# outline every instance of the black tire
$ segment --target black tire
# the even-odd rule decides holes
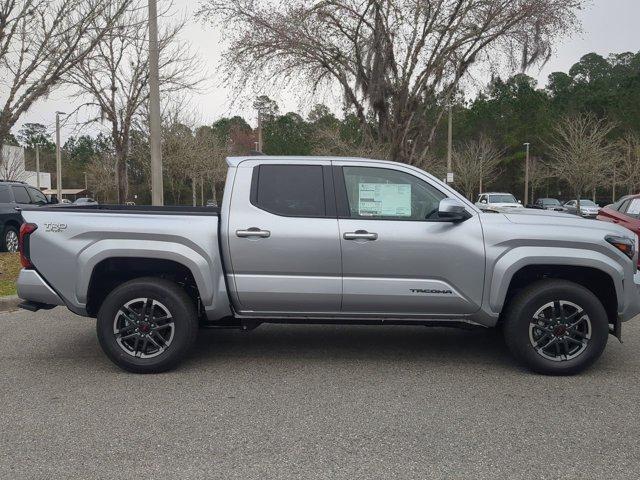
[[[13,226],[5,226],[2,237],[1,242],[2,251],[11,252],[17,252],[17,240],[19,236],[19,232],[17,228]],[[9,239],[10,234],[13,238]]]
[[[585,370],[599,358],[607,344],[609,332],[608,317],[602,304],[594,294],[583,286],[564,280],[546,279],[535,282],[517,294],[508,305],[504,316],[504,336],[508,347],[516,359],[535,372],[550,375],[572,375]],[[548,319],[545,314],[562,310],[561,319],[556,321]],[[535,317],[536,313],[550,303],[554,305],[542,311],[541,316]],[[565,327],[580,318],[580,325],[570,328]],[[554,342],[546,350],[541,348],[553,340]],[[575,336],[570,342],[564,339],[568,336]],[[534,317],[540,319],[538,323],[532,321]],[[575,353],[568,355],[570,347]],[[576,339],[582,342],[582,346],[577,344]],[[585,314],[580,317],[580,310]],[[557,318],[552,313],[550,317]]]
[[[122,369],[136,373],[158,373],[174,368],[186,355],[194,343],[198,330],[198,321],[194,302],[180,286],[173,282],[163,279],[150,277],[131,280],[114,289],[107,297],[100,308],[97,319],[97,333],[100,345],[107,356]],[[148,303],[142,299],[151,299],[150,311],[155,312],[157,320],[145,320],[154,317],[147,313]],[[153,347],[150,338],[157,344],[165,346],[163,350]],[[126,309],[133,322],[122,313]],[[149,358],[141,358],[145,351],[149,354]],[[124,333],[115,333],[115,329]],[[125,339],[133,335],[134,339]],[[124,306],[133,301],[129,307]],[[167,328],[161,331],[162,325]]]

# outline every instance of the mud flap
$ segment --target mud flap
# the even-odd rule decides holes
[[[618,339],[620,343],[623,343],[622,338],[622,321],[620,317],[616,317],[615,322],[614,320],[613,326],[610,326],[609,331],[610,334],[614,336]]]

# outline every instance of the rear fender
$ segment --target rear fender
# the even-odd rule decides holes
[[[106,239],[94,243],[81,252],[78,256],[78,264],[83,266],[78,270],[78,278],[76,286],[76,298],[78,303],[83,305],[87,304],[87,294],[91,277],[96,266],[104,260],[115,257],[138,258],[154,258],[166,260],[171,260],[187,267],[191,272],[198,288],[203,305],[207,307],[214,303],[214,294],[217,290],[216,282],[220,281],[222,277],[222,271],[219,265],[210,265],[205,258],[194,250],[184,245],[151,240],[129,240],[121,238],[117,239]],[[213,275],[219,269],[219,276]]]

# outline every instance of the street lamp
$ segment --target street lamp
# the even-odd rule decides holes
[[[64,112],[56,111],[56,174],[57,192],[57,196],[58,202],[62,202],[62,177],[61,154],[60,124],[60,115],[67,115]]]
[[[526,148],[525,171],[525,181],[524,198],[524,202],[525,206],[529,203],[528,200],[529,177],[529,163],[530,147],[530,143],[526,142],[528,143],[523,143]]]

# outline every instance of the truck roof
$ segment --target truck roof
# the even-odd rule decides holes
[[[411,165],[385,160],[378,160],[365,158],[353,157],[323,156],[275,156],[262,155],[258,156],[248,156],[226,157],[227,164],[231,167],[237,167],[242,162],[246,160],[301,160],[313,162],[314,161],[348,161],[359,162],[363,161],[370,162],[378,162],[382,164],[389,164],[389,163],[401,165],[406,167]]]

